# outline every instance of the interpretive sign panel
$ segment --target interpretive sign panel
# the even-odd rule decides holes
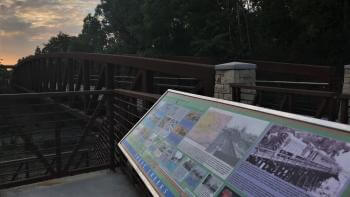
[[[235,196],[287,197],[304,196],[350,196],[350,126],[253,106],[175,91],[169,89],[136,125],[131,130],[118,145],[131,163],[153,195],[166,196],[190,196],[211,197],[218,196],[222,197]]]

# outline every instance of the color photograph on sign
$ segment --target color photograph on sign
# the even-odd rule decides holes
[[[287,197],[302,196],[327,197],[334,196],[349,196],[350,165],[350,128],[339,124],[268,110],[262,108],[169,90],[158,101],[131,130],[118,145],[145,182],[149,189],[154,191],[160,196],[197,196],[201,197],[232,196],[283,196]]]

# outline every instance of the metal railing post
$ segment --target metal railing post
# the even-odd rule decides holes
[[[56,163],[56,172],[58,177],[61,176],[62,163],[61,162],[61,127],[60,125],[56,125],[55,132],[55,136],[56,152],[56,159],[55,157]]]
[[[341,102],[340,120],[341,123],[347,124],[348,122],[348,108],[349,100],[346,98],[341,98],[340,102]]]
[[[113,121],[113,96],[112,92],[114,88],[114,65],[112,64],[107,64],[106,67],[106,75],[105,73],[106,79],[106,89],[111,91],[111,93],[110,94],[106,96],[106,109],[107,121],[108,125],[107,126],[109,135],[109,139],[110,165],[110,169],[114,171],[116,166],[114,155],[115,149],[115,145]]]

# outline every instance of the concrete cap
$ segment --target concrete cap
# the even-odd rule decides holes
[[[345,70],[346,69],[350,69],[350,65],[344,65]]]
[[[241,62],[228,62],[230,63],[218,64],[220,65],[215,65],[215,69],[218,70],[241,70],[256,69],[256,64],[247,63]]]

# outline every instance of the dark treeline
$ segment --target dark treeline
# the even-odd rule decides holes
[[[200,56],[220,58],[240,58],[325,65],[343,65],[350,62],[350,4],[348,0],[215,0],[101,0],[100,4],[96,7],[94,15],[89,14],[84,20],[82,32],[77,36],[71,36],[61,33],[51,39],[44,45],[43,49],[37,48],[35,53],[45,53],[74,51],[119,54],[136,54],[142,56],[160,57],[165,56]]]

